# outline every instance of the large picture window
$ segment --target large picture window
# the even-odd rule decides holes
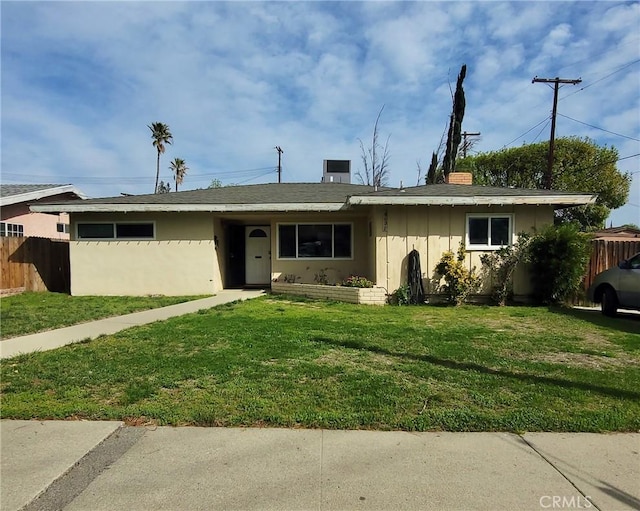
[[[512,215],[504,215],[471,214],[467,216],[467,234],[466,245],[467,249],[476,250],[495,250],[512,243]]]
[[[332,224],[278,224],[278,257],[282,259],[310,258],[325,259],[352,259],[352,224]]]
[[[154,222],[128,223],[77,223],[77,240],[86,239],[154,239]]]

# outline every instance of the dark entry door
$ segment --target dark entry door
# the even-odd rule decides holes
[[[226,273],[227,279],[226,287],[233,288],[241,287],[245,285],[245,227],[242,225],[229,224],[226,229],[227,251],[227,269]]]

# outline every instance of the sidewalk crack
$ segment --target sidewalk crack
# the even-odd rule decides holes
[[[524,443],[537,454],[559,474],[572,486],[576,489],[577,492],[584,497],[586,501],[587,501],[598,511],[602,511],[600,507],[591,499],[593,498],[588,496],[567,476],[549,459],[522,435],[518,435]]]

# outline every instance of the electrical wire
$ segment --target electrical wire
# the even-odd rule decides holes
[[[265,173],[248,179],[237,183],[239,185],[244,184],[248,182],[259,178],[264,177],[273,173],[276,169],[273,169],[268,172]]]
[[[590,127],[601,131],[605,132],[631,140],[640,142],[640,139],[635,138],[617,133],[598,127],[578,120],[572,118],[566,115],[557,112],[557,115],[568,119],[573,121]]]
[[[532,141],[531,143],[535,142],[542,133],[549,125],[551,121],[550,122],[550,118],[547,122],[536,136]]]
[[[558,69],[558,72],[586,62],[592,63],[596,57],[599,57],[613,51],[618,51],[622,48],[633,44],[638,45],[640,38],[636,38],[627,42],[613,46],[612,46],[603,51],[594,54],[590,54],[587,58],[568,64]]]
[[[548,122],[550,119],[550,117],[547,117],[541,121],[525,132],[514,139],[508,143],[502,146],[502,149],[506,148],[514,142],[521,138],[545,122]]]
[[[640,59],[635,60],[617,69],[611,73],[585,86],[578,89],[571,93],[558,99],[560,101],[580,92],[606,79],[620,71],[625,69],[636,63],[640,62]]]
[[[129,176],[123,177],[117,176],[90,176],[59,175],[55,176],[55,181],[67,180],[76,184],[111,184],[117,178],[119,184],[142,184],[153,180],[153,176]],[[274,171],[274,166],[260,168],[199,174],[188,174],[187,179],[192,182],[204,181],[219,178],[235,178],[239,177],[243,178],[254,179],[265,175],[264,171],[270,173]],[[40,182],[49,180],[53,177],[50,175],[26,174],[20,173],[2,172],[3,180],[18,180],[24,182]]]

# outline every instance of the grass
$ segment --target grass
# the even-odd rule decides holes
[[[86,296],[71,296],[67,294],[44,292],[27,292],[20,294],[4,297],[0,301],[0,334],[3,339],[68,326],[93,320],[171,305],[202,297],[168,297],[164,296],[152,297],[108,297]]]
[[[72,419],[117,419],[133,423],[216,426],[262,426],[402,430],[497,431],[640,431],[640,320],[603,318],[594,312],[528,307],[377,307],[265,297],[130,329],[118,334],[48,352],[23,355],[3,362],[1,389],[3,418]]]

